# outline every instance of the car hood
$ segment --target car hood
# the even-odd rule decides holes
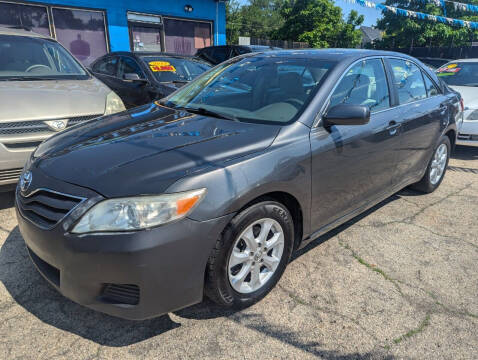
[[[111,90],[95,78],[84,80],[56,80],[34,81],[0,81],[0,121],[12,121],[45,120],[78,116],[103,114],[105,110],[106,96]]]
[[[50,176],[70,183],[92,189],[107,197],[113,197],[162,193],[174,182],[181,178],[206,169],[222,167],[226,161],[264,150],[272,143],[280,128],[279,126],[238,122],[193,114],[164,107],[154,103],[119,114],[105,117],[77,126],[58,134],[41,144],[35,152],[33,166]]]
[[[463,99],[464,104],[465,108],[474,109],[478,109],[478,87],[466,86],[448,86],[451,88],[456,91],[460,93]]]

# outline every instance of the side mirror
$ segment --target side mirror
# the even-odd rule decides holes
[[[127,81],[136,82],[145,82],[148,80],[142,79],[141,79],[139,75],[135,73],[126,73],[123,75],[123,79]]]
[[[370,111],[369,107],[360,105],[340,104],[329,109],[323,118],[324,126],[331,125],[363,125],[368,123],[370,119]]]

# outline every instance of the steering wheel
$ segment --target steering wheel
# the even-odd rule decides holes
[[[34,64],[36,65],[32,65],[25,70],[25,72],[30,72],[35,69],[40,68],[45,68],[49,70],[51,70],[51,68],[45,65],[41,64]]]

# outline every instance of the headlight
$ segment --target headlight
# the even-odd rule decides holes
[[[157,196],[143,196],[105,200],[97,204],[85,213],[71,232],[75,233],[103,232],[116,231],[131,231],[149,228],[164,224],[185,217],[199,203],[206,193],[206,188],[196,190],[172,194],[165,194]]]
[[[106,100],[106,104],[105,111],[104,115],[108,115],[117,113],[126,110],[126,109],[121,99],[116,93],[112,92],[110,92],[107,96]]]
[[[472,111],[467,117],[467,120],[478,120],[478,110],[476,110]]]

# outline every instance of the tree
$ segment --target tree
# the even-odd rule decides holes
[[[477,32],[467,28],[453,27],[446,24],[400,16],[389,11],[384,11],[383,16],[377,23],[377,28],[384,31],[384,36],[382,40],[375,43],[374,47],[385,48],[404,48],[426,46],[433,46],[442,47],[470,45],[471,41],[476,38]],[[443,8],[439,7],[435,3],[418,0],[386,0],[385,4],[407,10],[415,11],[433,15],[444,16]],[[478,21],[478,16],[458,10],[455,10],[453,5],[446,3],[446,9],[447,17],[455,18],[472,21]],[[468,3],[478,4],[478,0],[472,0]]]
[[[228,43],[237,43],[239,36],[246,36],[260,38],[269,38],[271,33],[282,25],[284,20],[280,12],[280,10],[285,0],[249,0],[248,4],[241,6],[237,0],[232,0],[226,3],[226,35]]]
[[[241,29],[241,6],[238,0],[231,0],[226,3],[226,40],[228,44],[237,44]]]
[[[354,47],[361,43],[361,32],[355,28],[363,23],[364,17],[355,11],[351,11],[347,21],[344,21],[341,8],[334,5],[331,0],[289,0],[281,7],[281,13],[285,20],[284,24],[274,34],[275,38],[297,41],[304,41],[308,43],[310,47],[318,48],[329,47]]]

